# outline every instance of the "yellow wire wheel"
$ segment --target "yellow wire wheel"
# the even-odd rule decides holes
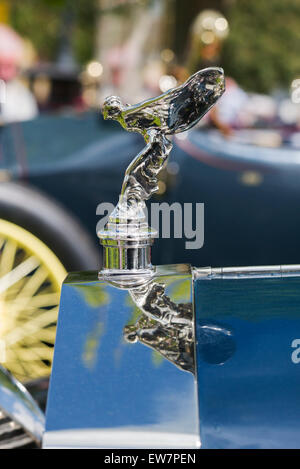
[[[66,271],[60,260],[56,256],[43,242],[24,228],[0,218],[0,364],[7,368],[16,377],[23,382],[49,375],[51,370],[60,292],[61,285],[66,275]]]

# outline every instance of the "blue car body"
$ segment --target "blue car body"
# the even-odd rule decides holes
[[[158,342],[151,340],[128,343],[124,338],[124,326],[140,320],[142,311],[135,308],[127,290],[116,288],[102,278],[98,279],[96,272],[71,274],[63,285],[53,366],[47,410],[44,448],[200,448],[207,449],[300,448],[299,422],[300,410],[300,311],[300,266],[283,266],[213,269],[209,268],[191,269],[186,265],[157,267],[153,281],[166,285],[169,298],[175,303],[192,302],[195,333],[194,352],[195,368],[193,373],[176,366],[177,349],[173,342],[172,353],[166,356],[164,346],[168,348],[174,339],[169,327],[161,328]],[[139,334],[151,339],[157,323],[155,319],[149,328],[140,329]]]

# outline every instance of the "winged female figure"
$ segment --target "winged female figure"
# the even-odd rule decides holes
[[[198,123],[225,91],[225,84],[223,68],[210,67],[197,72],[181,85],[159,96],[134,105],[124,105],[119,97],[113,96],[106,98],[102,110],[104,119],[110,119],[117,120],[125,130],[142,134],[147,145],[135,158],[127,168],[123,182],[120,200],[121,204],[126,201],[127,207],[137,204],[147,199],[158,189],[157,182],[157,174],[165,165],[172,146],[169,137],[173,134],[186,131]]]

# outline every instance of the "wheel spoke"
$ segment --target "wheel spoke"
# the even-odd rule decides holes
[[[27,303],[27,307],[23,309],[32,309],[44,307],[48,307],[56,305],[59,303],[59,293],[49,293],[47,294],[41,294],[37,296],[31,297]]]
[[[12,270],[14,263],[15,256],[17,247],[17,243],[15,241],[7,240],[4,245],[3,250],[1,255],[0,268],[0,277],[1,277]]]
[[[33,271],[38,265],[38,262],[33,255],[25,261],[20,264],[12,270],[2,277],[0,279],[0,294],[2,294],[9,288]]]
[[[10,311],[10,314],[14,315],[15,317],[22,312],[26,311],[28,304],[33,297],[36,292],[47,278],[48,274],[45,268],[40,265],[33,274],[28,278],[23,287],[16,296],[15,301],[11,302],[9,307]]]
[[[50,310],[44,310],[42,314],[33,319],[23,323],[23,325],[15,328],[8,333],[4,337],[6,344],[10,346],[23,340],[26,336],[37,332],[48,324],[56,322],[58,309],[59,308],[55,307]]]
[[[58,259],[41,241],[22,228],[0,219],[0,339],[5,349],[5,353],[1,355],[2,364],[22,381],[49,375],[53,356],[53,347],[55,339],[60,289],[60,284],[66,272]]]
[[[48,275],[47,271],[43,266],[39,266],[32,276],[29,277],[26,283],[22,289],[19,293],[16,299],[16,300],[21,299],[24,303],[24,307],[26,304],[26,300],[30,300],[38,290],[46,279],[47,279]]]

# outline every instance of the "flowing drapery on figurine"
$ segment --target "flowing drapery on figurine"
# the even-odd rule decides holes
[[[103,118],[116,120],[128,131],[141,133],[146,141],[146,146],[134,159],[126,170],[118,204],[111,214],[105,227],[97,232],[104,250],[102,275],[106,276],[112,282],[112,276],[122,274],[122,282],[124,282],[124,274],[130,274],[126,280],[133,285],[144,279],[140,276],[136,278],[131,277],[134,272],[146,275],[151,274],[152,268],[150,256],[150,246],[157,233],[148,225],[144,212],[145,202],[158,188],[157,176],[167,162],[168,156],[172,148],[170,137],[174,134],[186,131],[196,125],[222,95],[225,89],[224,71],[220,68],[212,67],[200,71],[191,76],[185,83],[157,97],[147,100],[135,105],[124,105],[118,97],[113,96],[106,98],[103,107]]]
[[[119,97],[113,96],[106,98],[103,107],[103,118],[117,120],[125,130],[139,133],[143,135],[147,145],[136,157],[129,166],[126,171],[121,193],[120,203],[126,200],[128,204],[137,203],[149,198],[158,188],[157,183],[157,175],[165,165],[172,146],[168,137],[173,134],[185,131],[196,125],[199,121],[215,103],[225,90],[224,71],[220,68],[212,67],[200,71],[191,76],[185,83],[180,86],[170,90],[159,96],[134,105],[123,105]]]

